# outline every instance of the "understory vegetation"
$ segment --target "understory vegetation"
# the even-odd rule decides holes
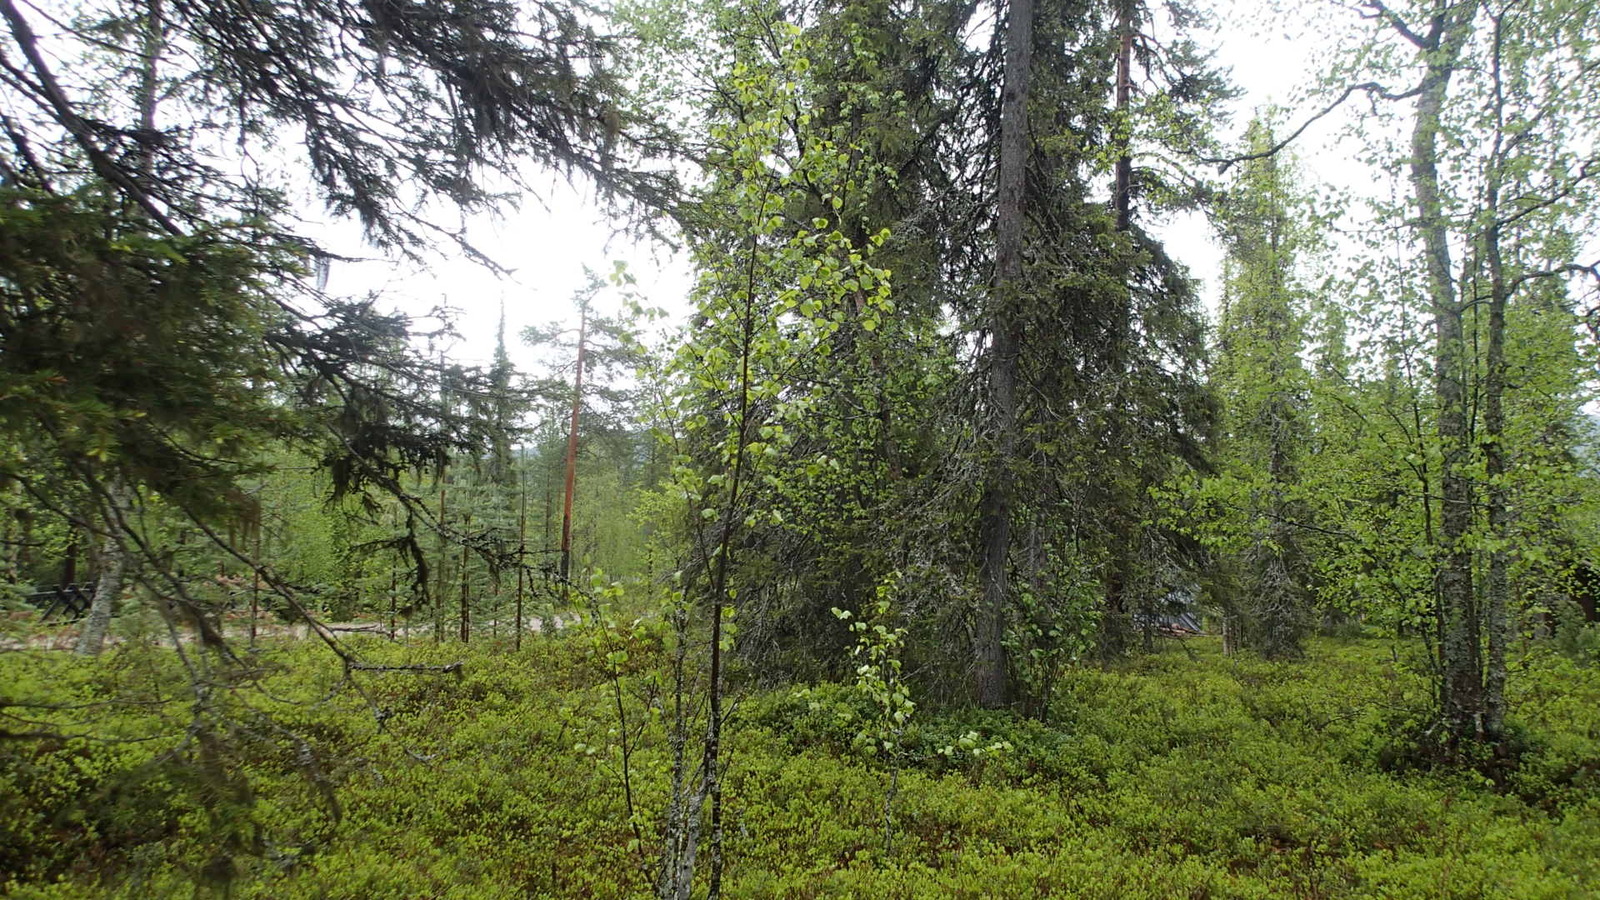
[[[1520,658],[1511,709],[1518,746],[1492,774],[1426,767],[1428,690],[1415,644],[1370,638],[1314,639],[1299,663],[1222,656],[1216,639],[1188,639],[1124,664],[1073,671],[1042,721],[974,710],[923,711],[903,735],[891,855],[884,856],[885,763],[859,750],[855,736],[873,705],[855,686],[828,684],[753,692],[729,720],[726,897],[766,897],[1586,897],[1600,881],[1600,668],[1543,648]],[[626,756],[612,698],[613,675],[581,628],[523,646],[400,647],[372,637],[362,651],[385,663],[463,664],[453,673],[372,673],[354,690],[324,653],[298,641],[269,644],[259,653],[261,710],[294,732],[244,725],[218,737],[228,752],[171,755],[184,741],[184,684],[170,652],[122,648],[93,663],[65,655],[3,658],[5,681],[68,704],[46,718],[64,731],[128,679],[151,687],[151,705],[121,709],[95,739],[56,739],[3,759],[3,860],[10,896],[33,898],[178,896],[198,883],[239,898],[626,897],[650,894],[655,811],[666,803],[670,754],[658,713],[629,724]],[[628,703],[657,704],[670,662],[670,634],[651,624],[626,637]]]
[[[467,898],[486,897],[1600,897],[1600,0],[615,0],[0,0],[0,887],[15,897]],[[467,270],[503,294],[495,339],[456,340],[455,325],[493,314]],[[643,279],[612,253],[672,258],[681,278]],[[1236,85],[1230,64],[1278,55],[1285,70]],[[614,240],[576,247],[568,219],[601,219]],[[550,239],[510,214],[549,201]],[[578,188],[569,204],[546,190],[552,176]]]

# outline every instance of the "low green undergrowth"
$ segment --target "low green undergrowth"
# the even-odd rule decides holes
[[[853,686],[817,685],[745,696],[730,731],[727,897],[1586,897],[1600,892],[1600,672],[1553,653],[1523,657],[1512,690],[1523,753],[1499,784],[1472,772],[1405,765],[1408,727],[1427,706],[1426,682],[1405,665],[1405,649],[1378,640],[1324,641],[1296,664],[1223,657],[1209,641],[1201,640],[1112,669],[1069,672],[1044,722],[991,713],[919,709],[902,735],[892,858],[883,856],[884,761],[853,749],[864,718],[875,714]],[[653,719],[630,718],[632,817],[626,803],[614,693],[592,643],[576,635],[529,642],[519,654],[502,647],[361,645],[370,662],[462,666],[458,672],[358,672],[348,679],[324,650],[284,643],[260,652],[258,677],[195,698],[168,654],[128,649],[89,663],[54,652],[0,656],[7,731],[81,735],[9,739],[0,767],[0,881],[14,897],[450,898],[643,896],[649,893],[656,819],[666,799],[668,751]],[[647,710],[666,643],[648,628],[626,637],[629,708]]]

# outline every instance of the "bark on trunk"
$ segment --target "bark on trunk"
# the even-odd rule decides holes
[[[1506,656],[1510,640],[1508,552],[1506,548],[1510,529],[1510,505],[1505,481],[1508,471],[1504,445],[1503,397],[1505,392],[1506,370],[1504,341],[1507,287],[1499,244],[1499,227],[1490,227],[1486,240],[1491,283],[1484,420],[1485,432],[1483,447],[1486,465],[1489,525],[1492,544],[1486,576],[1485,592],[1488,657],[1485,674],[1484,729],[1489,738],[1497,738],[1503,731],[1505,711]]]
[[[1463,312],[1453,275],[1447,223],[1440,191],[1437,143],[1448,89],[1473,23],[1475,3],[1464,3],[1438,12],[1430,30],[1436,47],[1426,52],[1427,70],[1420,89],[1411,141],[1411,179],[1417,211],[1414,227],[1423,246],[1429,301],[1435,321],[1435,386],[1441,459],[1440,566],[1437,577],[1437,599],[1441,621],[1441,709],[1451,733],[1458,739],[1482,734],[1484,703],[1481,658],[1481,632],[1473,579],[1470,540],[1473,521],[1474,491],[1470,476],[1469,415],[1466,381],[1468,361],[1464,336]]]
[[[524,605],[526,585],[526,567],[527,549],[526,545],[527,507],[526,476],[524,471],[518,475],[519,493],[517,570],[517,583],[515,605],[515,626],[514,649],[520,650],[524,625]]]
[[[1501,68],[1501,35],[1496,24],[1493,65],[1495,132],[1485,203],[1490,223],[1484,234],[1483,254],[1489,277],[1488,339],[1484,396],[1484,438],[1482,443],[1487,479],[1488,520],[1491,544],[1485,588],[1488,657],[1485,675],[1485,732],[1497,740],[1503,732],[1505,713],[1506,658],[1511,636],[1509,617],[1509,549],[1511,514],[1507,483],[1508,465],[1504,443],[1505,433],[1503,401],[1506,389],[1505,319],[1510,290],[1506,276],[1501,244],[1500,198],[1505,170],[1504,86]]]
[[[460,568],[459,579],[458,638],[463,643],[469,643],[471,622],[470,613],[469,572],[468,566],[469,560],[469,547],[463,542],[459,560]],[[464,518],[463,531],[470,527],[470,513]]]
[[[566,599],[571,572],[571,549],[572,515],[575,490],[579,424],[582,401],[583,374],[587,323],[587,305],[580,312],[580,326],[577,349],[574,393],[570,421],[566,459],[560,561],[560,573],[562,584],[562,598]]]
[[[1131,228],[1131,189],[1132,167],[1129,126],[1126,117],[1131,101],[1131,66],[1134,35],[1132,0],[1124,0],[1119,11],[1119,39],[1116,78],[1116,108],[1121,118],[1123,131],[1120,137],[1121,151],[1115,167],[1114,207],[1117,231],[1126,232]]]
[[[438,502],[438,547],[436,581],[433,601],[434,637],[435,643],[443,643],[443,617],[447,580],[446,576],[447,550],[447,541],[445,530],[447,507],[447,490],[446,469],[442,464],[438,474],[439,497]]]
[[[980,523],[982,604],[977,639],[976,702],[989,709],[1001,706],[1008,701],[1007,663],[1003,641],[1007,608],[1010,535],[1012,459],[1016,451],[1016,385],[1020,347],[1020,328],[1015,309],[1022,286],[1026,167],[1028,159],[1027,107],[1032,59],[1034,0],[1012,0],[1008,14],[1000,129],[1000,161],[997,186],[996,273],[992,303],[992,340],[989,393],[992,422],[992,454],[980,506]]]
[[[699,779],[691,791],[692,772],[688,749],[691,728],[690,721],[692,703],[688,697],[687,650],[691,642],[687,605],[680,601],[673,611],[672,622],[676,638],[672,670],[673,679],[671,728],[668,739],[672,754],[671,785],[663,830],[662,855],[657,875],[656,896],[659,900],[690,900],[701,824],[701,812],[705,796],[704,779]]]
[[[101,652],[114,614],[126,571],[129,555],[119,532],[124,513],[128,505],[126,488],[119,480],[107,486],[105,496],[108,512],[106,516],[106,533],[101,536],[98,557],[96,589],[75,648],[76,655],[95,656]]]

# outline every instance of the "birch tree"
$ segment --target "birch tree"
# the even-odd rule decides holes
[[[1576,244],[1560,237],[1584,223],[1582,200],[1590,195],[1595,120],[1591,110],[1597,73],[1592,24],[1596,11],[1591,3],[1419,2],[1393,6],[1373,0],[1357,5],[1378,34],[1363,58],[1377,62],[1362,90],[1406,108],[1404,164],[1411,198],[1403,219],[1417,263],[1418,287],[1432,322],[1434,437],[1438,445],[1439,527],[1434,545],[1439,710],[1453,740],[1498,740],[1504,732],[1504,697],[1511,618],[1509,589],[1512,461],[1519,453],[1507,431],[1507,312],[1517,290],[1539,293],[1542,281],[1591,269],[1573,256]]]

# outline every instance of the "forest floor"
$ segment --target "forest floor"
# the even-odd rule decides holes
[[[1600,897],[1600,669],[1545,651],[1518,659],[1511,690],[1520,754],[1479,769],[1429,766],[1423,716],[1429,694],[1408,645],[1370,639],[1318,640],[1300,663],[1223,657],[1215,641],[1202,638],[1109,668],[1085,667],[1065,674],[1045,721],[967,710],[918,709],[894,756],[865,758],[852,747],[873,710],[853,687],[833,685],[744,692],[729,732],[725,897],[1455,898]],[[355,682],[315,642],[268,641],[253,677],[212,683],[201,698],[178,677],[171,652],[123,644],[96,661],[53,652],[0,652],[0,729],[10,735],[64,731],[80,737],[8,739],[0,759],[0,891],[14,897],[467,898],[648,896],[671,755],[657,719],[640,713],[661,697],[664,640],[649,628],[628,637],[617,683],[582,627],[522,646],[399,644],[361,633],[347,639],[375,664],[463,665],[455,675],[371,671]],[[899,768],[887,853],[883,809],[892,765]],[[617,686],[629,720],[617,720]]]

